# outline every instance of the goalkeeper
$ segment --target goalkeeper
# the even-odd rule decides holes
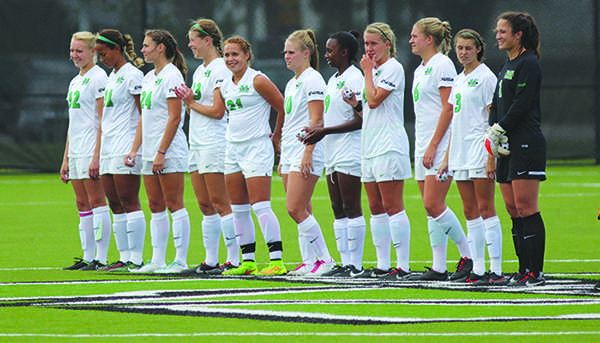
[[[538,199],[540,182],[546,179],[545,169],[546,163],[546,142],[540,127],[541,122],[540,93],[542,76],[539,61],[539,33],[534,18],[527,13],[507,12],[497,17],[496,38],[499,48],[507,53],[508,58],[498,75],[498,82],[492,102],[489,119],[490,128],[486,136],[486,148],[497,157],[497,177],[506,208],[511,217],[513,226],[512,230],[514,246],[519,260],[519,270],[511,277],[509,285],[528,286],[536,286],[544,284],[543,269],[545,242],[545,229],[538,205]]]

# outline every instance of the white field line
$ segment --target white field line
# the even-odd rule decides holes
[[[318,337],[417,337],[483,337],[494,336],[498,337],[535,336],[596,336],[600,335],[600,331],[568,331],[546,332],[537,331],[529,332],[495,332],[457,332],[453,333],[439,332],[418,332],[414,333],[406,332],[380,332],[376,333],[362,332],[208,332],[186,333],[142,333],[120,334],[66,334],[44,333],[0,333],[0,337],[10,337],[14,338],[23,337],[68,338],[123,338],[146,337],[221,337],[225,336],[238,337],[242,336],[251,337]]]

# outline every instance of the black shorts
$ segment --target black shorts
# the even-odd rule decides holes
[[[496,178],[498,183],[509,183],[513,180],[524,179],[531,179],[543,181],[547,179],[545,171],[546,165],[546,142],[543,136],[537,136],[533,135],[522,141],[513,144],[509,138],[509,148],[511,151],[511,155],[497,159],[497,163]]]

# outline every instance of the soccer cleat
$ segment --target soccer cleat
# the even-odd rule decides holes
[[[600,292],[600,282],[596,283],[592,290],[594,292]]]
[[[304,264],[304,263],[300,265],[294,270],[289,272],[288,275],[291,276],[303,276],[309,273],[314,269],[315,265]]]
[[[473,260],[467,257],[461,257],[457,265],[456,272],[452,273],[453,274],[449,276],[450,281],[461,282],[465,281],[469,276],[473,268]]]
[[[489,285],[496,286],[503,286],[508,285],[509,281],[510,280],[503,275],[504,274],[500,275],[496,274],[497,273],[490,272],[489,275]]]
[[[163,268],[158,269],[153,273],[160,274],[179,274],[183,272],[183,271],[187,269],[187,266],[177,261],[175,261]]]
[[[353,265],[349,265],[348,267],[349,271],[349,277],[354,278],[360,278],[365,276],[366,272],[367,271],[363,268],[359,269]]]
[[[409,277],[408,280],[415,281],[448,281],[449,277],[448,278],[448,273],[447,271],[443,272],[438,272],[428,267],[425,268],[429,270],[428,271],[422,274]]]
[[[93,260],[92,262],[85,266],[79,269],[81,271],[97,271],[107,265],[100,262],[97,260]]]
[[[256,263],[253,261],[244,261],[239,267],[232,269],[227,270],[222,272],[222,275],[252,275],[256,274],[257,270]]]
[[[485,286],[489,284],[489,277],[487,273],[483,273],[482,275],[474,274],[476,273],[471,272],[469,276],[464,282],[475,286]]]
[[[328,272],[322,274],[322,276],[335,277],[348,276],[343,274],[348,274],[349,276],[349,271],[348,266],[336,265]]]
[[[336,263],[332,258],[330,262],[318,261],[313,269],[310,273],[306,274],[306,276],[316,277],[321,276],[326,273],[332,270],[336,267]]]
[[[400,268],[394,268],[388,275],[381,277],[382,280],[395,281],[407,280],[410,274],[410,272],[405,271]]]
[[[135,264],[134,262],[128,261],[127,264],[127,270],[130,272],[134,272],[139,269],[143,267],[144,265],[144,263],[143,262],[139,264]]]
[[[75,261],[73,265],[66,267],[62,268],[62,270],[79,270],[83,267],[87,266],[88,264],[88,262],[87,262],[81,258],[77,257],[75,257],[74,260]]]
[[[224,271],[223,270],[219,265],[218,263],[214,266],[209,265],[205,262],[203,262],[195,268],[194,267],[194,272],[198,274],[207,274],[216,275],[220,274]]]
[[[127,271],[128,266],[127,263],[120,261],[118,261],[99,269],[99,271],[122,272],[125,271]]]
[[[526,275],[526,273],[524,274],[518,271],[514,273],[508,278],[508,286],[517,286],[519,285],[519,281]]]
[[[277,260],[275,261],[271,261],[268,267],[256,273],[258,275],[283,275],[287,274],[287,270],[285,266],[281,260]]]
[[[153,262],[151,262],[137,269],[131,270],[130,271],[130,272],[135,273],[154,273],[155,271],[166,267],[166,265],[159,265]]]
[[[221,266],[221,270],[223,271],[238,268],[239,266],[240,265],[235,265],[228,261],[229,262],[227,262]]]
[[[539,276],[537,278],[533,273],[532,271],[528,274],[529,276],[525,282],[526,287],[532,287],[541,286],[545,284],[545,280],[543,276],[543,273],[540,272]]]

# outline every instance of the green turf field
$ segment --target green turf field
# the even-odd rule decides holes
[[[0,342],[140,342],[177,341],[268,342],[362,342],[373,339],[383,342],[408,341],[433,341],[462,342],[475,339],[557,342],[572,340],[579,342],[600,341],[600,297],[591,291],[594,279],[600,278],[600,222],[596,218],[600,200],[600,174],[595,166],[553,166],[548,168],[549,180],[541,185],[540,205],[547,229],[546,263],[547,285],[536,289],[472,287],[448,283],[388,282],[331,278],[314,280],[286,277],[264,278],[199,278],[61,271],[60,267],[71,265],[73,257],[81,255],[77,230],[78,218],[71,186],[62,184],[56,175],[22,174],[0,176],[0,215],[2,226],[0,269]],[[411,243],[411,269],[420,272],[430,264],[431,255],[425,217],[416,183],[410,180],[405,187],[405,201],[412,228]],[[296,227],[287,214],[281,179],[273,178],[273,207],[281,223],[284,248],[284,259],[291,269],[300,261]],[[331,225],[333,221],[325,183],[323,178],[318,184],[313,199],[314,214],[322,227],[331,252],[338,260]],[[187,263],[194,265],[202,262],[201,218],[188,177],[185,196],[192,226],[192,240]],[[497,208],[504,229],[504,272],[513,272],[516,266],[510,233],[510,222],[497,193]],[[459,196],[454,185],[448,197],[448,204],[464,223]],[[257,263],[266,266],[267,250],[257,225]],[[375,252],[368,232],[365,244],[365,267],[375,263]],[[451,242],[448,249],[449,269],[453,269],[459,254]],[[145,258],[151,258],[150,234],[147,229]],[[110,261],[119,257],[113,239],[109,254]],[[368,222],[367,196],[363,193],[363,209]],[[175,257],[171,242],[166,259]],[[142,201],[148,222],[147,201]]]

